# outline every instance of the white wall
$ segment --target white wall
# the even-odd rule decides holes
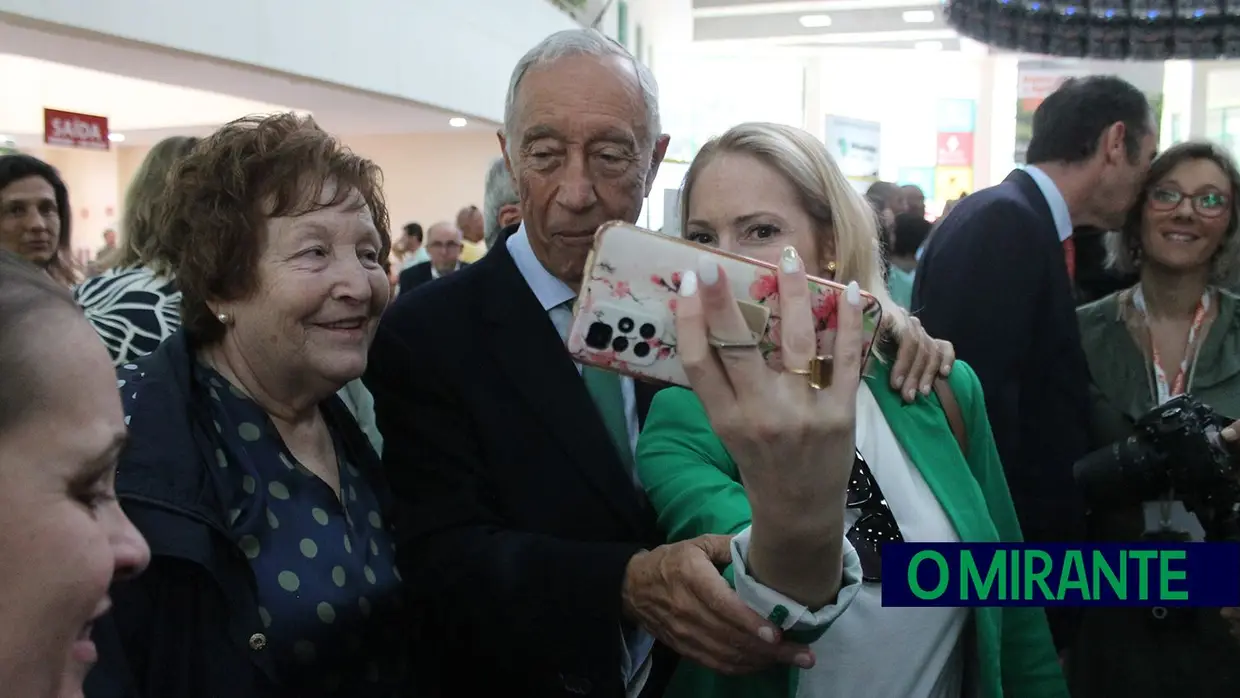
[[[344,4],[330,0],[215,0],[211,2],[125,0],[0,0],[0,12],[76,29],[260,67],[292,75],[399,97],[494,121],[502,120],[503,101],[511,69],[524,52],[550,33],[578,25],[545,0],[356,0]]]
[[[407,134],[388,136],[341,136],[342,142],[360,155],[372,159],[383,170],[385,195],[393,230],[413,220],[422,223],[424,227],[441,220],[454,220],[457,211],[468,204],[482,206],[485,174],[492,160],[501,153],[494,133],[467,132],[451,134]],[[73,212],[73,245],[75,252],[92,254],[102,246],[104,229],[115,225],[120,215],[126,188],[149,150],[145,147],[120,146],[105,152],[53,147],[29,148],[23,150],[57,167],[68,186]]]
[[[984,89],[991,89],[991,84],[984,84],[982,63],[986,58],[951,52],[829,49],[822,52],[818,67],[819,113],[814,121],[808,114],[806,128],[821,138],[826,114],[876,122],[881,125],[880,178],[895,181],[900,167],[933,167],[937,158],[937,129],[936,112],[939,99],[977,99]],[[974,162],[990,157],[988,143],[975,142]],[[979,122],[989,117],[979,113],[975,119]]]

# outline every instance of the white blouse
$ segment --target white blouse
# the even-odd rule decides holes
[[[813,612],[757,582],[745,568],[750,537],[748,528],[733,540],[732,552],[737,592],[745,602],[766,618],[778,605],[789,611],[783,629],[829,628],[811,647],[818,661],[813,669],[801,671],[797,698],[959,698],[963,691],[965,659],[961,638],[970,614],[968,608],[882,608],[880,583],[862,583],[859,559],[850,543],[845,539],[845,575],[836,604]],[[881,489],[907,542],[959,542],[959,537],[933,493],[894,436],[870,390],[863,382],[858,392],[856,442]],[[845,531],[857,520],[859,510],[847,509]]]

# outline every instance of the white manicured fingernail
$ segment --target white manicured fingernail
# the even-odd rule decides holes
[[[795,273],[800,270],[801,265],[799,255],[794,247],[788,246],[783,249],[781,256],[781,267],[784,273],[790,274]]]
[[[679,288],[679,295],[686,297],[695,295],[697,291],[698,281],[698,275],[692,270],[683,272],[681,282]]]
[[[707,286],[712,286],[718,281],[719,273],[718,263],[711,256],[704,256],[699,260],[698,275],[701,282]]]
[[[852,281],[847,285],[845,293],[845,298],[849,304],[855,307],[859,307],[861,303],[860,289],[856,281]]]

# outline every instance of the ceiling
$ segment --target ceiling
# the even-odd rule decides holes
[[[829,0],[807,1],[759,0],[693,0],[694,41],[705,42],[811,47],[845,46],[863,48],[958,50],[962,48],[961,38],[944,20],[941,0]]]
[[[42,141],[44,107],[109,117],[109,130],[123,135],[125,144],[150,144],[170,135],[205,135],[227,121],[250,114],[292,110],[311,113],[324,128],[339,135],[356,136],[494,129],[496,125],[470,118],[462,129],[453,128],[448,121],[459,115],[411,102],[153,47],[93,35],[51,33],[44,28],[15,24],[0,16],[0,72],[4,86],[4,99],[0,101],[0,133],[19,144]]]

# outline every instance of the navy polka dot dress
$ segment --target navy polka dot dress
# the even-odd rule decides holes
[[[378,501],[365,477],[349,460],[340,438],[336,439],[340,484],[340,494],[295,460],[264,411],[213,369],[197,366],[199,384],[208,386],[218,438],[215,464],[234,496],[227,506],[234,539],[249,561],[257,584],[259,613],[283,686],[299,695],[332,698],[393,698],[405,685],[407,623],[401,622],[401,576],[395,566],[394,543],[380,513]]]

